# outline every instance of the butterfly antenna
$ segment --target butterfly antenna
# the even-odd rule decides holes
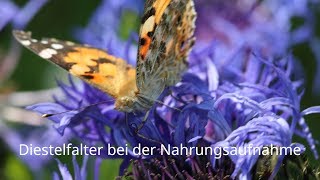
[[[172,107],[166,104],[161,101],[157,100],[154,101],[169,108],[173,109],[177,111],[182,112],[182,110],[178,108],[174,107]]]
[[[146,96],[141,96],[143,97],[150,100],[158,103],[172,109],[176,110],[180,112],[182,112],[182,110],[178,108],[172,107],[168,105],[163,102],[158,100],[152,99]]]
[[[97,103],[91,104],[87,106],[82,107],[75,109],[65,111],[57,113],[47,114],[42,114],[42,118],[45,118],[61,114],[67,113],[69,112],[82,110],[87,108],[93,106],[106,103],[114,101],[115,100],[111,100],[107,101],[102,101]]]
[[[146,137],[139,133],[136,133],[138,137],[142,138],[143,139],[151,142],[156,143],[160,145],[161,145],[164,144],[159,141],[149,138]]]

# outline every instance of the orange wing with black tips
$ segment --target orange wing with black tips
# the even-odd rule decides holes
[[[41,57],[50,61],[66,70],[72,74],[78,77],[116,98],[127,95],[131,91],[136,88],[136,70],[124,60],[109,54],[103,50],[91,47],[87,45],[82,45],[67,41],[63,41],[55,39],[43,39],[41,40],[33,39],[30,32],[18,31],[14,31],[13,33],[16,39],[23,45]],[[129,91],[128,87],[130,87],[130,91]]]

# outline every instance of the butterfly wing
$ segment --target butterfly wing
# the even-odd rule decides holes
[[[140,34],[137,67],[137,85],[139,93],[151,99],[157,99],[158,97],[167,86],[173,85],[180,81],[182,72],[187,68],[187,57],[194,43],[194,34],[196,14],[194,8],[194,4],[192,0],[147,0],[146,2],[144,15],[142,19],[142,24],[140,30]]]
[[[118,58],[107,53],[106,51],[85,45],[77,44],[72,42],[53,39],[43,39],[41,40],[33,39],[30,32],[18,31],[13,31],[15,38],[23,45],[41,57],[50,61],[66,70],[76,76],[107,93],[111,96],[117,98],[126,94],[123,87],[127,86],[133,89],[136,87],[135,76],[136,73],[135,68],[127,64],[125,60]]]

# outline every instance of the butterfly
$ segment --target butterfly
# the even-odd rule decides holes
[[[196,14],[193,0],[147,0],[145,4],[144,13],[141,20],[141,24],[139,36],[139,44],[137,56],[137,68],[133,67],[127,63],[124,59],[111,55],[107,51],[89,46],[75,43],[68,41],[63,41],[52,38],[44,38],[41,40],[33,39],[30,32],[26,32],[18,30],[13,31],[14,37],[23,45],[41,57],[50,61],[66,70],[73,75],[81,79],[106,93],[115,99],[115,109],[124,112],[148,111],[166,87],[173,85],[180,81],[181,75],[186,69],[188,64],[187,59],[190,51],[195,41],[194,35]]]

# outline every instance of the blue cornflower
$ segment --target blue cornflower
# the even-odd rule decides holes
[[[12,19],[17,12],[18,9],[16,5],[12,2],[8,0],[9,1],[1,1],[0,4],[0,30]]]
[[[19,144],[23,144],[28,145],[32,144],[32,145],[41,147],[50,145],[57,146],[68,140],[68,135],[62,138],[59,135],[56,131],[49,126],[44,125],[41,128],[32,126],[26,126],[18,131],[14,128],[9,126],[2,121],[7,117],[0,115],[0,130],[1,128],[0,136],[12,151],[17,154],[20,154]],[[15,4],[15,2],[10,0],[0,0],[0,33],[9,23],[15,28],[24,28],[41,8],[42,6],[46,4],[47,0],[31,0],[27,2],[21,7]],[[12,37],[12,40],[7,54],[0,54],[1,59],[0,64],[0,83],[4,82],[11,75],[15,68],[21,52],[21,48]],[[28,155],[24,156],[20,156],[23,162],[27,164],[34,173],[38,171],[52,158],[44,156],[38,157],[34,155]],[[2,106],[1,108],[2,113],[6,113]],[[59,136],[59,141],[54,141],[58,138]]]
[[[69,84],[58,83],[66,97],[55,97],[53,103],[41,103],[27,107],[42,114],[58,114],[48,118],[55,123],[55,128],[63,135],[67,129],[72,131],[79,140],[92,146],[97,145],[123,147],[129,144],[133,147],[139,145],[150,147],[159,147],[159,143],[166,145],[193,147],[219,147],[244,149],[251,144],[257,147],[274,145],[288,147],[301,147],[301,154],[304,150],[304,146],[293,142],[292,138],[295,134],[305,138],[314,152],[316,158],[318,158],[314,140],[304,120],[305,115],[319,112],[319,107],[312,107],[302,111],[300,107],[303,84],[296,60],[291,55],[287,55],[287,51],[292,45],[290,28],[290,17],[295,16],[308,17],[307,1],[281,2],[268,1],[240,4],[222,1],[195,1],[199,16],[197,24],[197,42],[189,58],[190,64],[189,70],[178,84],[165,90],[159,99],[167,105],[156,104],[152,107],[147,122],[137,134],[135,130],[144,118],[144,114],[126,114],[114,110],[114,102],[111,97],[83,82],[76,84],[70,77]],[[161,155],[158,151],[155,155],[145,156],[136,156],[131,151],[125,156],[109,156],[105,151],[97,160],[104,158],[122,158],[123,162],[120,168],[120,175],[131,175],[125,169],[132,163],[132,176],[139,178],[153,178],[159,175],[170,178],[178,176],[182,178],[195,177],[224,177],[229,175],[233,178],[251,178],[253,174],[253,168],[259,159],[259,155],[230,155],[217,160],[214,155],[207,157],[184,154],[180,156]],[[133,64],[134,58],[131,51],[136,50],[136,46],[131,41],[123,42],[116,38],[119,22],[101,25],[101,17],[108,17],[104,13],[120,12],[126,1],[113,6],[112,12],[104,9],[107,3],[110,10],[109,1],[104,1],[104,5],[97,11],[88,28],[78,32],[83,35],[81,40],[95,45],[102,48],[110,49],[113,54],[120,57],[124,57]],[[284,156],[279,156],[272,177],[276,175]],[[141,8],[133,8],[139,15]],[[300,41],[308,38],[295,38]],[[180,109],[180,112],[168,106]],[[102,35],[101,39],[94,37]],[[101,28],[94,29],[95,25]],[[91,106],[100,102],[104,103]],[[66,171],[61,168],[66,176]],[[112,37],[108,35],[109,31]]]
[[[87,175],[86,170],[87,163],[88,159],[88,156],[84,156],[83,159],[82,165],[80,168],[78,163],[75,156],[73,156],[72,161],[74,169],[74,178],[72,176],[70,172],[67,168],[66,165],[62,164],[57,158],[56,161],[57,159],[58,166],[61,176],[63,180],[70,180],[75,179],[80,180],[85,180]],[[59,180],[61,179],[58,173],[56,171],[53,175],[53,179],[55,180]]]
[[[22,7],[17,6],[12,0],[4,0],[0,1],[0,31],[9,23],[11,23],[14,29],[23,29],[30,21],[41,8],[46,4],[48,0],[31,0],[29,1]]]
[[[22,8],[19,8],[13,1],[9,0],[2,0],[0,3],[0,33],[6,25],[11,22],[12,26],[17,29],[22,29],[26,27],[26,26],[35,15],[48,0],[31,0],[26,3]],[[0,81],[3,81],[11,75],[16,65],[20,55],[21,51],[20,47],[12,37],[10,48],[5,55],[1,54],[2,61],[0,64]]]
[[[132,43],[137,37],[136,33],[131,34],[129,42],[125,42],[119,38],[119,34],[121,26],[119,19],[126,14],[124,12],[131,11],[137,15],[141,15],[145,1],[139,0],[130,1],[126,0],[112,1],[108,0],[104,0],[93,15],[91,19],[89,24],[84,28],[77,28],[75,31],[75,35],[81,42],[90,44],[103,49],[108,49],[108,52],[112,54],[116,54],[125,59],[131,64],[135,65],[136,58],[137,46]],[[118,48],[120,47],[126,47],[124,48]]]
[[[18,131],[11,128],[1,122],[0,123],[0,130],[1,128],[0,136],[8,146],[15,154],[19,155],[19,158],[35,173],[39,172],[52,158],[49,156],[40,156],[34,154],[30,155],[30,147],[47,147],[52,146],[54,147],[59,146],[66,142],[70,139],[70,133],[66,133],[66,135],[62,137],[59,133],[48,124],[41,126],[28,126],[24,124],[24,128]]]

